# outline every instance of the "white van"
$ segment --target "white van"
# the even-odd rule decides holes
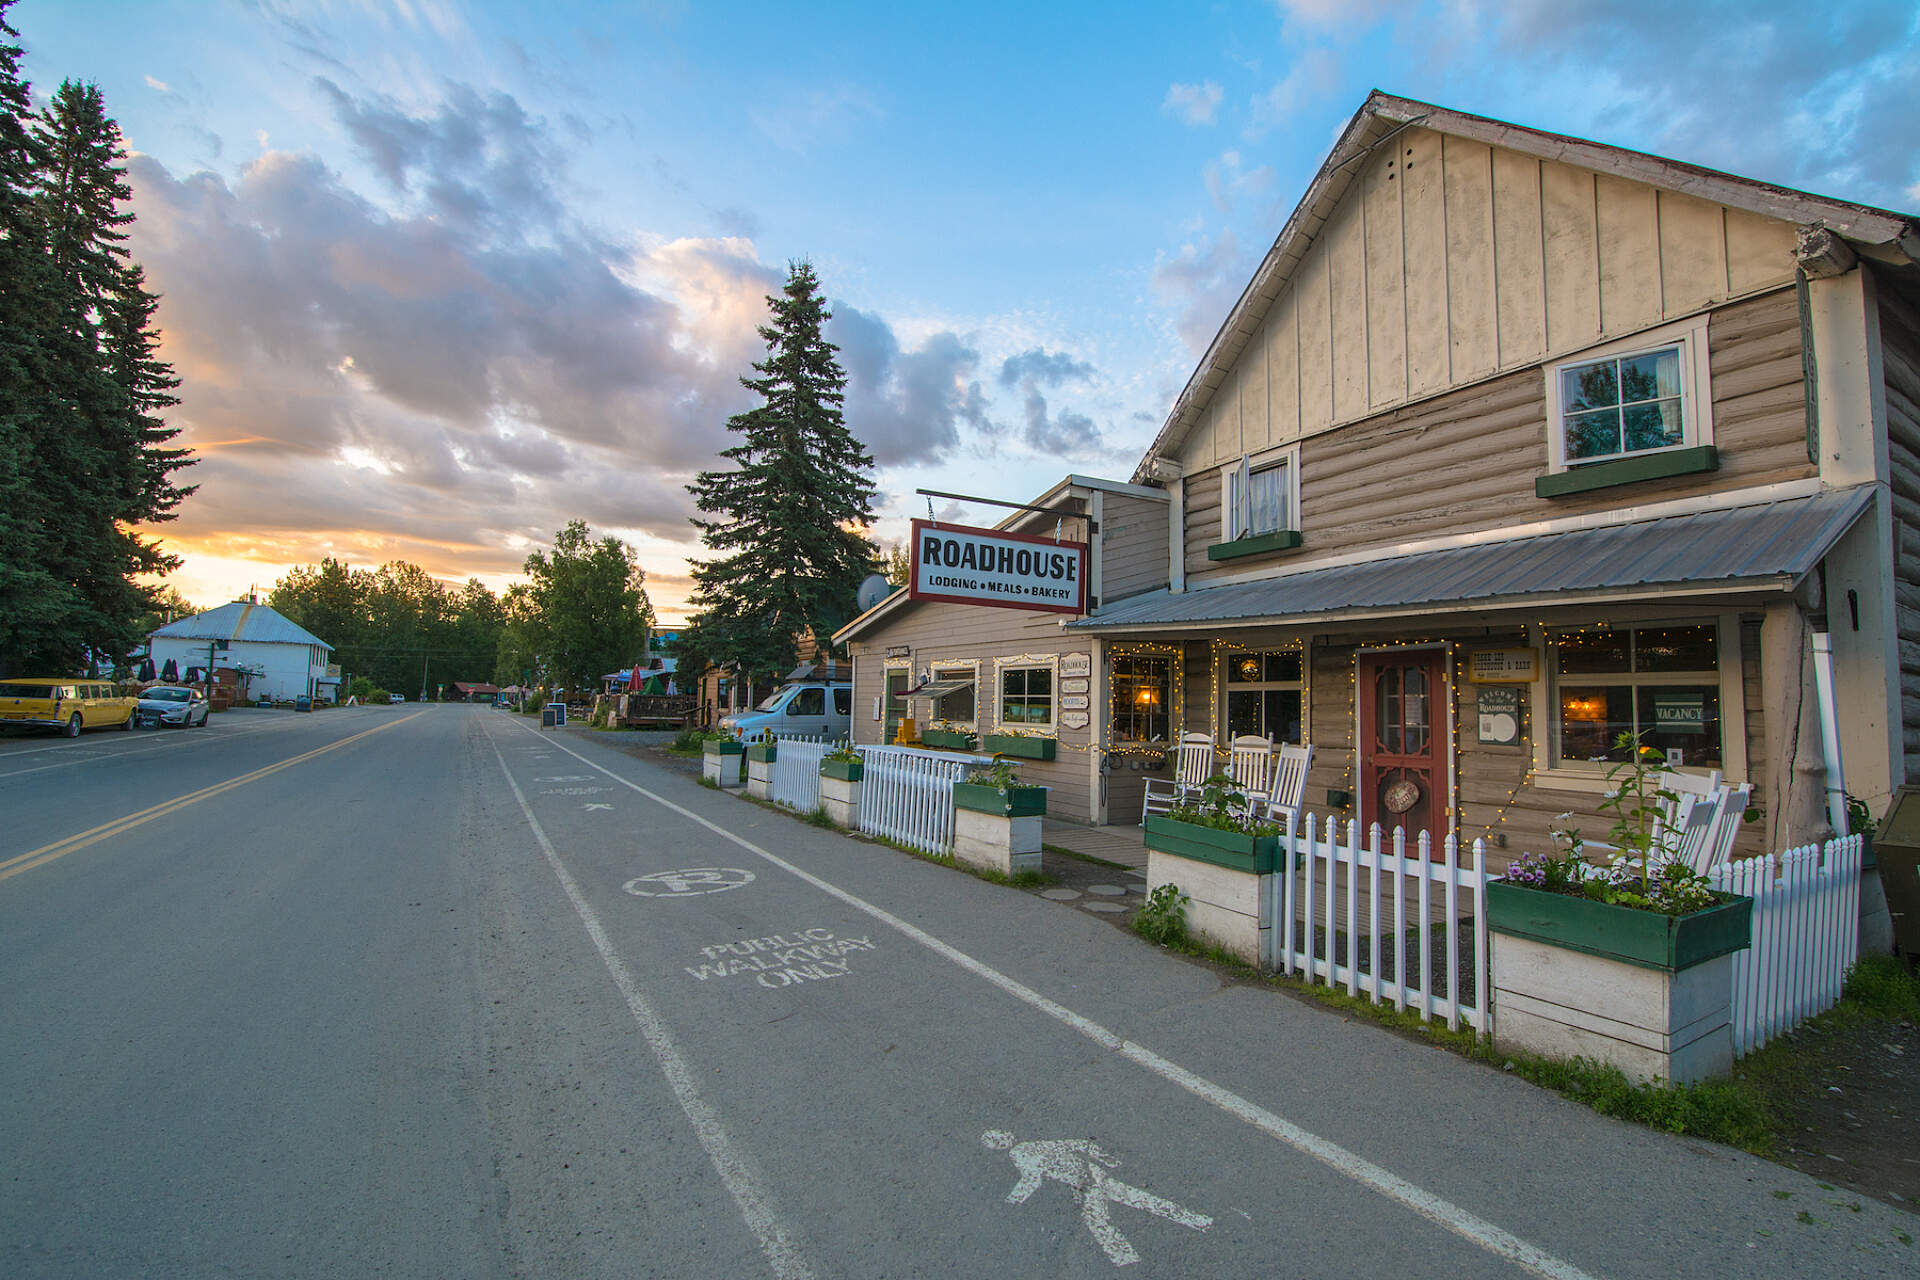
[[[776,737],[822,737],[835,740],[846,739],[851,733],[852,689],[849,684],[808,682],[785,685],[769,696],[753,711],[739,713],[722,719],[719,726],[746,740],[769,735]]]

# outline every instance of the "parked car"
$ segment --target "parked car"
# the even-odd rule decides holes
[[[724,718],[720,726],[743,739],[751,739],[762,735],[822,737],[836,739],[847,737],[851,729],[852,688],[849,684],[810,682],[783,686],[767,698],[753,712],[745,712]]]
[[[57,729],[70,738],[78,735],[82,729],[106,726],[131,729],[136,699],[118,694],[111,683],[54,678],[19,678],[0,680],[0,722]]]
[[[136,721],[143,726],[206,726],[211,708],[205,693],[198,689],[181,686],[155,686],[144,691],[139,697],[135,714]]]
[[[404,694],[396,693],[390,693],[388,699],[390,704],[399,704],[407,702]]]

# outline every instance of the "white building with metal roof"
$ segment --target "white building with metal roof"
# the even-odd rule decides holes
[[[335,697],[339,677],[329,675],[332,646],[267,605],[238,601],[173,622],[150,633],[150,655],[157,671],[171,658],[182,676],[190,666],[249,672],[248,696],[288,699],[300,696]]]

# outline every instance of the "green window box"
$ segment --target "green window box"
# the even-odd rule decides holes
[[[1207,556],[1210,561],[1225,561],[1272,552],[1294,549],[1302,545],[1302,534],[1296,530],[1280,530],[1246,537],[1208,547]]]
[[[923,729],[920,734],[922,745],[933,748],[969,751],[975,747],[975,739],[973,734],[962,731],[938,729]]]
[[[1270,873],[1277,869],[1280,838],[1276,836],[1256,836],[1183,822],[1172,817],[1149,816],[1146,823],[1145,845],[1149,849],[1256,875]]]
[[[1636,966],[1675,972],[1750,946],[1752,898],[1722,893],[1720,905],[1678,916],[1495,881],[1486,884],[1488,926],[1492,931],[1543,942]]]
[[[1013,786],[1003,790],[985,784],[956,782],[953,791],[956,807],[972,811],[1009,817],[1042,816],[1046,813],[1047,788],[1043,786]]]
[[[820,767],[820,777],[855,783],[861,780],[863,775],[863,762],[859,760],[828,760],[822,760]]]
[[[1041,738],[999,734],[987,734],[982,745],[988,753],[1014,758],[1042,761],[1053,761],[1056,757],[1057,741],[1050,737]]]
[[[1618,485],[1640,483],[1668,477],[1717,471],[1717,448],[1705,445],[1581,465],[1565,471],[1536,477],[1536,496],[1547,498],[1570,495]]]

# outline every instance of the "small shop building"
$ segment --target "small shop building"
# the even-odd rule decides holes
[[[901,590],[838,632],[853,654],[857,740],[892,740],[905,719],[1026,757],[1028,780],[1050,784],[1049,814],[1097,824],[1140,822],[1142,779],[1161,775],[1182,732],[1208,733],[1221,753],[1240,734],[1314,745],[1309,812],[1488,844],[1493,858],[1545,847],[1556,824],[1605,839],[1601,805],[1623,733],[1659,750],[1668,766],[1754,786],[1738,856],[1815,840],[1828,831],[1828,787],[1842,786],[1878,812],[1920,758],[1920,233],[1906,216],[1376,93],[1354,117],[1213,340],[1129,481],[1070,476],[993,531],[1084,548],[1084,595],[1069,613]]]
[[[172,659],[181,673],[191,667],[212,668],[215,682],[222,685],[244,675],[244,696],[284,700],[306,697],[335,700],[340,678],[336,668],[330,668],[331,646],[267,605],[238,600],[164,625],[149,634],[149,655],[158,670]]]

